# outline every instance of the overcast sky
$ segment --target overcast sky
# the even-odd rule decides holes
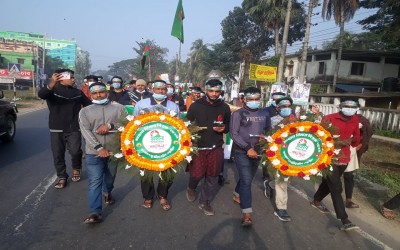
[[[76,40],[78,45],[84,50],[89,51],[92,62],[92,70],[104,69],[116,62],[138,56],[131,48],[136,46],[136,41],[154,40],[158,45],[169,49],[168,60],[174,58],[179,49],[179,41],[170,35],[178,0],[149,0],[145,1],[127,0],[102,1],[98,0],[73,0],[65,1],[43,0],[4,1],[0,10],[0,30],[39,33],[57,39]],[[240,6],[243,0],[183,0],[183,6],[185,14],[184,26],[185,42],[182,46],[182,60],[186,59],[192,43],[197,39],[201,38],[206,43],[217,43],[222,40],[221,29],[221,22],[235,6]],[[310,46],[320,46],[323,41],[330,39],[338,33],[338,28],[333,21],[322,21],[321,15],[313,17],[313,23],[319,24],[312,27]],[[370,10],[361,9],[350,23],[345,26],[348,31],[361,32],[361,27],[354,22],[359,19],[371,14]],[[297,42],[293,48],[287,48],[288,53],[295,52],[302,42]]]

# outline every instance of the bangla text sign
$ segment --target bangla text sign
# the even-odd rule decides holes
[[[16,79],[19,79],[32,80],[32,76],[33,76],[32,70],[21,70],[20,75],[20,77],[16,77]],[[10,77],[10,75],[8,71],[8,69],[0,69],[0,78],[6,78]]]
[[[277,71],[277,67],[265,66],[264,65],[250,64],[249,75],[249,79],[252,80],[266,81],[271,82],[275,82],[276,80]]]

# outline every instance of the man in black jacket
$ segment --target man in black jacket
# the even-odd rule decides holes
[[[64,188],[67,184],[68,175],[66,170],[65,157],[65,152],[67,148],[71,156],[73,172],[72,181],[76,182],[80,180],[82,162],[81,135],[79,127],[78,118],[79,112],[82,107],[90,105],[91,101],[84,95],[82,91],[73,87],[75,83],[74,71],[67,69],[58,69],[51,77],[50,83],[46,86],[40,89],[38,94],[40,98],[45,99],[50,112],[49,115],[49,124],[51,139],[51,147],[53,154],[54,163],[59,181],[55,184],[55,188],[60,189]]]
[[[206,129],[199,132],[201,138],[198,145],[198,155],[194,156],[192,161],[189,166],[189,171],[190,175],[189,184],[187,190],[187,199],[191,202],[195,201],[196,197],[196,189],[200,181],[204,178],[204,182],[199,200],[199,208],[203,210],[204,214],[210,216],[215,214],[210,204],[211,201],[214,197],[216,189],[218,185],[218,176],[221,171],[222,164],[224,159],[223,150],[223,133],[229,132],[229,123],[231,114],[229,106],[219,98],[222,91],[222,82],[216,79],[212,79],[206,82],[206,96],[193,103],[188,110],[187,117],[190,121],[194,121],[199,127],[206,127]]]

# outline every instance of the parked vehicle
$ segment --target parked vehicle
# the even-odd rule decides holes
[[[16,133],[16,124],[15,124],[17,117],[17,111],[15,103],[11,103],[5,100],[1,100],[5,97],[3,91],[0,91],[0,139],[4,142],[8,142],[12,141]]]

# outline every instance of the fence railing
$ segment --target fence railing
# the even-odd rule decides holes
[[[361,109],[361,114],[369,120],[373,128],[376,128],[382,130],[389,130],[400,134],[400,111],[393,110],[389,109],[373,108],[366,107]],[[318,106],[321,112],[325,115],[334,113],[339,111],[338,107],[332,104],[328,104],[314,103],[313,105]]]

